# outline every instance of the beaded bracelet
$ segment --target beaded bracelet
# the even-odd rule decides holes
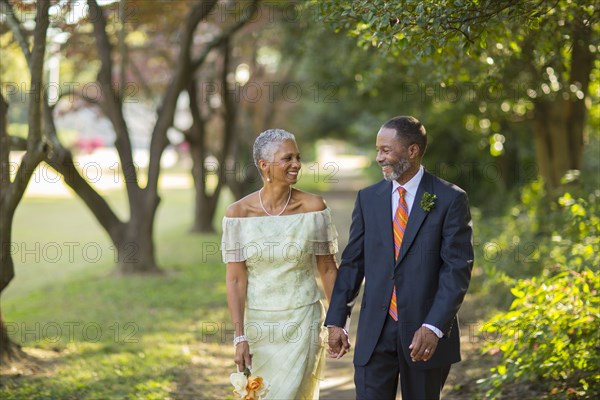
[[[233,340],[233,345],[234,347],[238,345],[239,343],[243,342],[247,342],[247,339],[245,335],[239,335],[241,336],[236,336]]]

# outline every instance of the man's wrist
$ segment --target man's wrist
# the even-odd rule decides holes
[[[436,327],[432,325],[424,323],[422,326],[427,328],[436,334],[436,335],[440,340],[443,336],[443,332]]]
[[[348,332],[345,328],[333,325],[329,325],[325,326],[329,329],[330,328],[338,328],[342,330],[347,337],[349,336]]]

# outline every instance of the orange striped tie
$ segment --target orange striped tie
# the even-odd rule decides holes
[[[400,196],[398,205],[393,222],[394,246],[395,260],[397,260],[408,219],[408,207],[405,198],[406,190],[400,186],[398,189]],[[389,311],[390,316],[396,321],[398,321],[396,297],[396,287],[394,285]]]

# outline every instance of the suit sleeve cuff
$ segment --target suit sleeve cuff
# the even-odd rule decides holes
[[[424,323],[422,326],[427,328],[434,332],[440,339],[443,337],[443,334],[441,330],[432,325]]]

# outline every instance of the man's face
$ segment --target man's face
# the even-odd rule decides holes
[[[399,179],[406,171],[410,169],[411,165],[408,149],[402,144],[400,140],[395,139],[396,133],[394,129],[388,128],[382,128],[377,135],[376,143],[377,153],[376,160],[381,167],[384,179],[390,181]]]

